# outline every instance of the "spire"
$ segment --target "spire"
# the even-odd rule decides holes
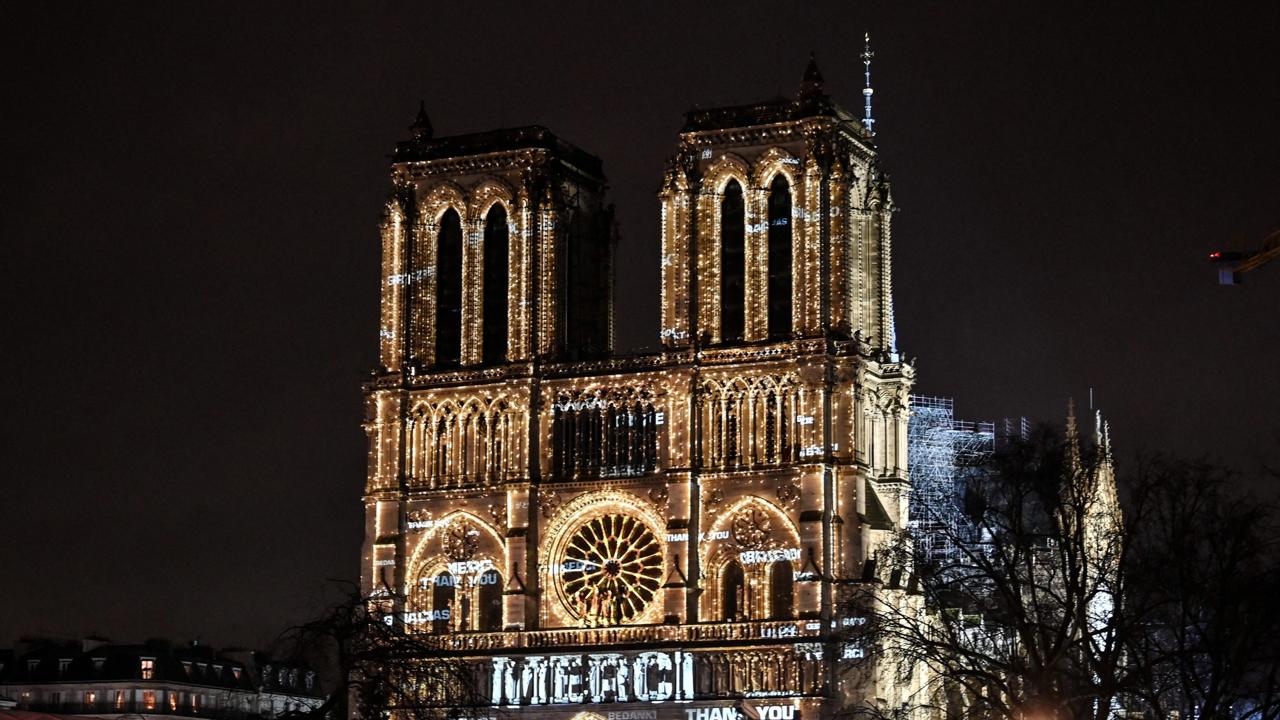
[[[433,134],[433,128],[426,111],[425,106],[425,100],[420,101],[420,107],[414,122],[409,128],[413,134],[413,138],[417,140],[430,140]]]
[[[812,51],[809,57],[808,63],[804,72],[798,98],[803,99],[824,95],[823,88],[824,81],[816,63],[816,59]]]
[[[874,120],[872,116],[872,101],[873,89],[871,83],[871,60],[874,55],[871,49],[869,37],[869,31],[864,36],[864,49],[861,56],[864,64],[864,70],[865,84],[863,92],[864,98],[864,117],[863,124],[869,134],[874,135]]]
[[[1073,398],[1069,398],[1066,422],[1066,449],[1069,466],[1072,471],[1078,470],[1080,466],[1080,449],[1077,423]]]

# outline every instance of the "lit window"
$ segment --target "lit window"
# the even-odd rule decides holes
[[[171,711],[176,711],[178,704],[179,700],[178,693],[170,691],[169,694],[169,703]]]
[[[86,705],[91,706],[95,705],[97,701],[97,693],[94,691],[86,691],[84,696]]]
[[[156,695],[155,691],[143,691],[142,695],[144,708],[147,710],[154,710],[156,707]]]
[[[237,682],[241,677],[241,668],[237,667],[232,667],[232,673],[234,677]]]
[[[117,690],[115,693],[115,699],[114,703],[117,710],[121,710],[125,707],[126,697],[125,691],[121,690]]]
[[[141,675],[141,679],[147,680],[154,678],[154,670],[155,662],[154,658],[142,658],[140,661]]]

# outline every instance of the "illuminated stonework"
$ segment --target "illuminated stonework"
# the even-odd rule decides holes
[[[857,120],[824,95],[812,67],[797,99],[690,112],[661,188],[661,352],[637,356],[612,355],[613,221],[600,162],[539,127],[436,139],[421,130],[397,148],[382,229],[381,365],[365,388],[369,443],[364,584],[405,598],[404,625],[467,657],[491,702],[567,720],[589,703],[612,703],[602,714],[614,720],[709,720],[740,698],[753,698],[764,717],[826,716],[851,699],[880,698],[891,705],[910,691],[872,663],[856,683],[834,669],[838,658],[865,658],[865,648],[841,648],[832,631],[846,625],[841,589],[864,578],[879,544],[906,522],[907,397],[915,374],[895,348],[890,272],[892,200],[870,137]]]
[[[563,603],[585,626],[612,625],[633,622],[656,597],[661,581],[662,549],[653,532],[637,519],[629,515],[611,513],[593,517],[573,531],[556,564],[559,577],[557,585]]]

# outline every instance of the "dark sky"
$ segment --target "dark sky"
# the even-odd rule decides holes
[[[746,102],[794,92],[809,51],[815,51],[830,93],[849,107],[861,104],[861,33],[873,32],[879,141],[901,210],[894,222],[899,345],[918,360],[919,392],[954,396],[963,417],[1060,419],[1068,394],[1084,403],[1090,386],[1109,416],[1122,457],[1153,450],[1215,455],[1248,471],[1280,456],[1280,263],[1257,272],[1242,287],[1219,287],[1205,254],[1217,246],[1249,247],[1280,226],[1280,10],[1223,15],[1230,2],[1143,9],[1116,2],[1097,12],[1043,10],[1040,3],[635,3],[440,3],[292,5],[170,3],[149,11],[116,3],[82,11],[60,2],[4,23],[0,209],[4,452],[0,508],[0,644],[22,633],[103,633],[121,640],[163,635],[222,644],[260,642],[303,611],[326,579],[356,577],[364,474],[360,382],[375,360],[379,208],[387,188],[387,155],[424,97],[439,135],[539,123],[603,158],[622,226],[619,346],[651,345],[657,334],[658,181],[691,105]]]

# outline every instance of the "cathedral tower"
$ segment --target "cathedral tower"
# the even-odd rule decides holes
[[[682,134],[679,151],[669,164],[662,191],[662,336],[668,347],[717,346],[798,338],[864,339],[878,351],[895,352],[889,233],[892,203],[868,133],[854,116],[834,104],[824,92],[822,76],[811,59],[797,98],[747,106],[690,111]]]
[[[612,259],[615,240],[611,207],[604,206],[604,179],[600,161],[537,126],[435,139],[424,108],[411,128],[415,137],[396,146],[392,178],[395,190],[387,204],[382,225],[383,290],[380,364],[390,372],[405,368],[413,372],[550,359],[571,359],[604,355],[612,349]]]

